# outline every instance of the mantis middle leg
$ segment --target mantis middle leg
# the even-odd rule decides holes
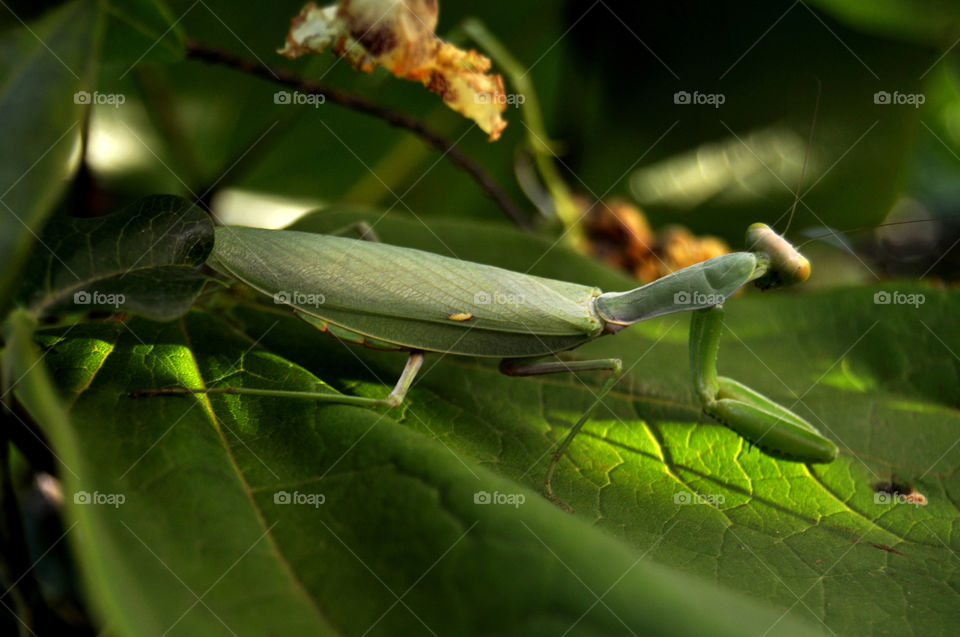
[[[553,474],[564,452],[606,395],[613,387],[622,375],[622,362],[618,359],[600,359],[584,361],[546,361],[526,363],[516,359],[504,359],[500,366],[500,372],[512,376],[529,376],[582,371],[608,371],[611,375],[601,388],[590,405],[573,426],[568,434],[554,452],[545,477],[545,494],[548,499],[572,512],[571,508],[554,495],[551,485]]]

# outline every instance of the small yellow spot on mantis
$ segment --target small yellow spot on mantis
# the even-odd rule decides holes
[[[470,313],[464,313],[455,313],[448,315],[447,319],[460,322],[469,320],[473,318],[473,315]]]

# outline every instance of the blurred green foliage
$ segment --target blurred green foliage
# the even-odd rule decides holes
[[[56,550],[36,567],[49,622],[39,632],[137,634],[139,625],[161,632],[194,604],[177,630],[190,635],[224,631],[221,615],[244,634],[360,634],[384,609],[397,607],[376,629],[387,635],[423,629],[398,597],[478,518],[477,536],[412,594],[408,603],[445,632],[561,633],[584,611],[581,634],[611,634],[628,624],[661,634],[766,626],[786,612],[777,630],[801,635],[805,623],[843,634],[947,633],[957,625],[957,404],[956,294],[923,283],[874,285],[891,271],[926,278],[956,278],[960,162],[960,4],[943,0],[675,3],[442,0],[438,34],[467,46],[462,20],[477,17],[529,71],[564,180],[589,201],[619,196],[638,202],[656,226],[676,222],[740,246],[746,225],[761,220],[783,231],[798,186],[803,194],[790,235],[825,226],[842,230],[892,219],[939,218],[938,225],[894,226],[856,254],[812,243],[813,287],[862,284],[833,291],[736,300],[720,366],[786,402],[797,397],[829,423],[844,451],[838,463],[814,471],[747,452],[730,432],[702,421],[689,393],[682,325],[660,320],[573,354],[648,359],[609,403],[614,417],[593,424],[558,475],[581,520],[537,502],[513,516],[467,502],[479,472],[491,487],[536,496],[540,469],[524,473],[563,433],[589,395],[590,382],[515,381],[471,361],[444,361],[413,390],[409,409],[388,419],[368,410],[225,398],[195,410],[188,401],[139,402],[126,395],[142,383],[218,377],[242,359],[241,379],[299,386],[321,381],[343,391],[376,395],[398,362],[387,355],[339,347],[249,297],[212,293],[178,323],[77,314],[33,337],[33,318],[15,310],[4,329],[3,381],[18,383],[16,404],[2,422],[18,445],[12,464],[22,503],[39,497],[35,473],[58,470],[67,500],[63,523],[81,574]],[[527,132],[512,106],[503,138],[495,143],[415,83],[356,71],[330,54],[289,61],[275,55],[301,0],[239,4],[222,0],[9,0],[0,11],[0,310],[11,309],[17,285],[56,286],[56,245],[80,245],[87,222],[156,192],[181,195],[227,220],[278,226],[309,209],[325,209],[300,221],[299,228],[328,231],[346,220],[380,220],[386,240],[572,281],[626,288],[632,281],[563,247],[559,225],[541,222],[534,237],[518,233],[469,176],[408,132],[335,104],[290,106],[276,101],[280,85],[187,56],[189,38],[354,93],[424,121],[476,161],[534,218],[537,214],[520,183]],[[330,469],[342,452],[364,480],[362,503],[319,517],[273,506],[272,490]],[[877,507],[871,481],[906,479],[930,497],[929,507]],[[30,563],[50,547],[49,508],[24,508]],[[130,493],[132,506],[121,511],[71,505],[80,490]],[[680,488],[726,494],[727,507],[678,507],[671,497]],[[872,294],[900,289],[928,296],[923,308],[876,306]],[[648,558],[603,604],[594,600],[633,561]],[[253,542],[255,556],[218,590],[221,574]],[[87,274],[106,281],[103,255],[91,248]],[[330,498],[350,500],[350,481],[329,485]],[[120,233],[109,238],[126,261],[136,257]],[[371,430],[370,444],[351,457],[357,433]],[[5,559],[4,590],[22,574]],[[196,290],[191,281],[174,307],[180,313]],[[269,524],[279,524],[276,537],[256,545]],[[23,630],[11,615],[1,630]],[[193,265],[181,255],[165,265]]]

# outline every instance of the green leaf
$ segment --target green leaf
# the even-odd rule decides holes
[[[927,71],[943,56],[927,44],[893,40],[839,22],[808,3],[784,2],[703,4],[693,20],[677,20],[673,7],[625,3],[616,13],[591,11],[561,44],[569,47],[561,81],[553,96],[564,141],[577,151],[565,163],[594,196],[633,195],[655,227],[676,222],[739,244],[745,226],[758,220],[782,228],[798,187],[805,194],[791,227],[797,229],[827,225],[842,229],[881,223],[901,195],[914,140],[928,134],[919,121],[934,119],[909,104],[882,104],[883,93],[912,96],[926,92]],[[676,104],[674,94],[685,90],[693,100],[715,94],[724,96],[722,106]],[[878,6],[911,2],[822,1],[814,5],[859,5],[864,13]],[[625,81],[623,65],[628,64],[644,77],[642,82]],[[913,9],[913,18],[938,23],[932,15]],[[924,8],[958,4],[934,0],[921,3]],[[590,86],[569,101],[570,86]],[[629,180],[617,178],[637,161]],[[802,186],[799,172],[809,151],[806,169]],[[941,36],[948,48],[956,37]],[[950,32],[949,22],[943,21],[941,34]],[[552,97],[540,90],[546,104]],[[815,119],[812,142],[807,141]]]
[[[93,309],[131,311],[159,320],[172,320],[187,311],[208,278],[198,270],[213,248],[214,230],[208,215],[198,207],[177,196],[157,195],[145,198],[112,215],[91,219],[64,218],[51,225],[42,238],[43,250],[38,250],[28,269],[23,289],[33,296],[24,299],[36,316],[47,316],[62,312],[75,312]]]
[[[105,62],[114,62],[126,64],[138,64],[144,62],[172,62],[184,58],[184,35],[182,27],[162,0],[106,0],[104,4],[107,17],[104,44],[103,58]]]
[[[8,392],[15,388],[17,399],[27,407],[38,421],[52,429],[68,430],[68,419],[65,408],[59,397],[46,367],[40,363],[42,357],[33,339],[36,323],[28,313],[21,309],[16,309],[8,316],[4,326],[4,337],[6,345],[2,352],[0,370],[0,392],[4,398],[8,397]]]
[[[944,34],[955,31],[960,24],[960,7],[955,3],[948,0],[924,0],[920,2],[903,0],[813,0],[812,5],[818,6],[855,28],[892,37],[937,45],[944,43]]]
[[[266,303],[235,296],[233,309],[191,313],[176,324],[110,323],[44,333],[46,357],[69,404],[73,429],[48,428],[59,454],[80,478],[67,477],[67,490],[125,497],[119,506],[71,504],[69,517],[97,519],[97,535],[72,538],[96,601],[117,632],[182,634],[275,633],[407,634],[425,632],[421,620],[436,633],[557,634],[629,634],[691,634],[791,634],[823,621],[829,632],[848,635],[949,632],[960,621],[958,544],[957,415],[957,295],[917,285],[881,291],[924,295],[923,304],[875,303],[877,287],[805,294],[745,294],[730,301],[719,369],[792,407],[839,444],[842,456],[830,465],[810,467],[768,458],[723,427],[705,420],[693,399],[687,366],[686,321],[678,316],[644,323],[570,353],[576,359],[619,355],[630,371],[570,448],[555,477],[555,491],[577,510],[573,517],[538,496],[550,452],[591,399],[603,377],[514,379],[501,376],[494,364],[453,357],[430,357],[405,409],[386,414],[361,408],[235,395],[132,398],[136,389],[200,383],[305,390],[322,381],[348,393],[383,397],[402,365],[402,355],[347,347]],[[383,238],[395,243],[434,243],[448,253],[614,289],[630,286],[629,279],[543,241],[490,227],[434,224],[428,234],[411,222],[387,218],[376,226]],[[877,500],[872,485],[893,479],[910,484],[930,500],[925,508]],[[525,497],[519,506],[473,503],[481,491]],[[337,215],[306,220],[301,227],[344,220]],[[302,503],[283,504],[284,492]]]
[[[523,484],[504,479],[439,441],[372,411],[340,406],[318,410],[314,403],[223,398],[132,398],[130,392],[187,378],[209,382],[226,374],[236,383],[307,389],[317,381],[310,373],[253,345],[221,320],[192,313],[176,324],[159,325],[136,319],[127,325],[78,326],[68,334],[46,336],[48,362],[54,367],[70,401],[75,445],[57,428],[49,430],[64,461],[79,477],[66,476],[70,516],[97,518],[96,537],[75,537],[91,589],[110,621],[123,634],[284,634],[409,634],[424,632],[423,623],[438,633],[556,634],[577,623],[577,634],[628,634],[621,621],[636,631],[667,635],[702,633],[740,635],[747,625],[759,631],[776,623],[778,613],[641,559],[642,553],[556,508]],[[476,492],[522,495],[525,501],[516,507],[475,504]],[[792,622],[783,622],[770,634],[809,634]],[[144,359],[141,341],[154,344],[154,355]],[[606,594],[601,605],[589,591]],[[299,325],[284,318],[282,329]],[[715,615],[694,614],[705,607]]]
[[[0,38],[0,136],[3,140],[0,156],[0,254],[5,259],[0,274],[0,310],[4,307],[32,245],[58,200],[76,164],[71,158],[77,152],[84,109],[82,90],[89,86],[98,47],[101,27],[96,4],[93,0],[76,0],[49,12],[33,25],[7,31]]]

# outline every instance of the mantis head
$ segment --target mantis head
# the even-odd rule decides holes
[[[756,285],[762,289],[796,284],[801,283],[808,279],[811,269],[809,261],[792,246],[789,242],[764,223],[755,223],[748,228],[746,239],[748,249],[758,255],[767,260],[767,272],[755,281]]]

